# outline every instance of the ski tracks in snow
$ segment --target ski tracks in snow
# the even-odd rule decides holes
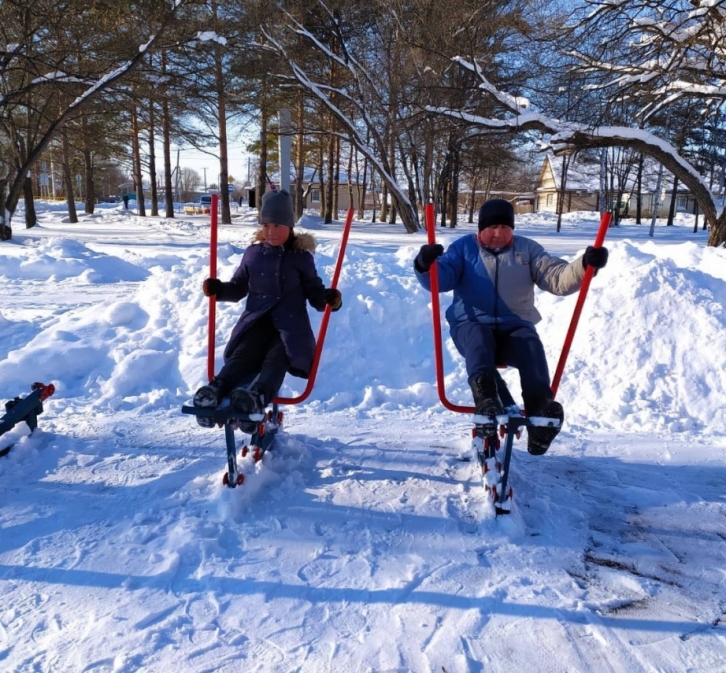
[[[234,490],[221,486],[225,443],[221,430],[205,431],[172,411],[136,429],[132,419],[87,419],[82,429],[23,437],[9,456],[2,478],[0,561],[4,582],[0,629],[0,661],[11,670],[122,672],[176,667],[185,671],[510,671],[530,666],[535,651],[539,670],[598,671],[656,671],[682,660],[684,670],[715,672],[726,656],[723,593],[724,528],[693,525],[700,516],[713,523],[723,511],[724,468],[708,472],[683,464],[611,457],[606,443],[565,435],[546,458],[535,458],[516,447],[511,466],[516,505],[510,516],[495,518],[473,462],[461,462],[469,442],[465,428],[452,431],[447,415],[410,414],[396,423],[382,411],[379,419],[346,411],[330,414],[330,435],[320,435],[321,421],[312,410],[292,409],[285,415],[294,432],[282,432],[260,465],[246,464],[246,484]],[[670,456],[686,455],[689,447],[669,447]]]

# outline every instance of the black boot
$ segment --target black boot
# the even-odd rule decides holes
[[[543,425],[528,425],[528,452],[533,455],[544,455],[560,431],[564,420],[564,411],[562,406],[558,401],[533,398],[524,400],[527,418],[534,418],[551,419],[551,424]]]
[[[242,387],[237,387],[230,394],[230,405],[235,411],[248,416],[258,414],[264,414],[265,410],[265,400],[263,395],[254,387],[249,389]],[[255,432],[259,424],[259,421],[241,421],[238,423],[240,431],[251,434]]]
[[[468,381],[474,397],[475,411],[476,415],[493,419],[497,416],[504,413],[503,407],[498,395],[495,376],[483,374],[477,377],[473,377]]]
[[[214,378],[210,383],[199,388],[196,392],[193,398],[193,404],[195,407],[208,408],[217,407],[223,396],[223,387],[219,379]]]
[[[199,388],[196,392],[193,398],[193,406],[201,408],[216,408],[219,404],[223,396],[223,387],[220,379],[214,378],[210,383]],[[197,416],[197,423],[202,427],[209,428],[214,427],[214,422],[212,418],[201,417]]]

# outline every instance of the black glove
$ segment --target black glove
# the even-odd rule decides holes
[[[342,297],[341,292],[333,288],[329,288],[324,290],[325,303],[330,306],[332,311],[338,311],[342,306]]]
[[[431,266],[438,257],[444,254],[444,247],[440,244],[428,244],[421,246],[420,250],[414,261],[414,265],[417,270],[422,273],[428,272]]]
[[[583,266],[586,268],[590,266],[596,269],[600,269],[606,266],[608,258],[608,250],[604,247],[596,248],[588,245],[583,256]]]
[[[222,281],[216,278],[208,278],[203,281],[203,292],[205,296],[209,297],[217,295],[220,291],[222,286]]]

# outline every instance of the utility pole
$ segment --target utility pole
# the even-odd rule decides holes
[[[204,174],[204,188],[205,194],[207,191],[207,185],[206,174],[207,168],[205,167],[203,168]]]
[[[279,154],[280,176],[280,188],[289,191],[290,190],[291,146],[291,114],[289,109],[281,109],[279,112]]]

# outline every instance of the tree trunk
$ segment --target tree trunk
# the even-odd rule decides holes
[[[32,229],[37,223],[37,217],[34,205],[34,201],[31,175],[29,174],[25,177],[24,186],[25,220],[26,229]]]
[[[333,197],[332,202],[332,211],[331,213],[332,219],[337,221],[339,218],[339,201],[340,179],[340,138],[336,135],[334,140],[335,152],[334,175]]]
[[[134,168],[133,173],[136,190],[137,214],[143,217],[146,217],[143,186],[143,176],[141,162],[140,141],[139,134],[138,113],[136,99],[132,97],[132,139]]]
[[[358,219],[363,220],[365,216],[365,206],[367,195],[367,186],[368,158],[364,157],[363,176],[359,188],[358,217]]]
[[[415,165],[416,161],[415,156],[416,152],[414,150],[410,152],[413,170],[403,158],[401,162],[402,169],[407,181],[409,200],[418,217],[418,209],[417,205],[420,199],[417,195],[418,190],[415,180]],[[399,154],[401,157],[405,157],[406,153],[402,144],[399,141]]]
[[[673,226],[675,213],[677,201],[678,177],[675,175],[673,185],[672,197],[669,209],[669,213],[667,222],[667,226]]]
[[[325,146],[322,137],[320,137],[319,151],[318,156],[318,165],[317,170],[319,177],[320,188],[319,193],[320,203],[319,216],[325,218],[327,199],[326,178],[324,169],[325,157]]]
[[[448,223],[449,228],[456,228],[458,217],[458,197],[453,170],[449,181],[447,209],[447,212],[449,216]]]
[[[642,177],[644,162],[644,156],[641,152],[639,156],[638,168],[636,181],[637,185],[636,202],[636,224],[642,224]]]
[[[12,240],[12,230],[10,224],[11,215],[6,206],[7,190],[8,181],[7,177],[0,177],[0,241]]]
[[[599,211],[601,216],[605,211],[609,209],[607,203],[607,149],[602,147],[600,155],[600,184],[599,207]]]
[[[396,115],[395,108],[392,111],[392,125],[391,132],[389,135],[389,152],[388,157],[391,175],[395,175],[396,171],[396,124],[395,126]],[[391,202],[387,220],[390,225],[396,222],[398,199],[392,194]]]
[[[162,99],[162,123],[163,145],[164,167],[165,193],[165,216],[168,218],[174,218],[174,193],[172,179],[171,156],[171,122],[169,108],[169,101],[166,89],[165,87]],[[162,52],[162,73],[166,75],[166,52]]]
[[[662,184],[664,168],[663,164],[660,165],[656,185],[656,189],[653,198],[653,210],[649,232],[649,237],[654,237],[655,226],[658,214],[660,203],[660,195]]]
[[[389,224],[396,224],[397,211],[396,200],[394,199],[389,210],[389,214],[388,221]]]
[[[95,190],[93,160],[93,154],[89,145],[89,134],[87,126],[87,117],[83,116],[81,124],[82,124],[83,147],[82,151],[85,171],[84,179],[85,187],[85,199],[84,208],[86,214],[93,214],[95,209]]]
[[[385,222],[388,215],[388,186],[384,176],[381,174],[381,185],[380,200],[378,218],[381,222]],[[390,131],[390,116],[388,122],[388,123],[384,130],[381,148],[381,159],[385,158],[387,159],[388,154]]]
[[[372,211],[371,222],[374,223],[376,222],[376,216],[378,209],[376,203],[377,199],[377,195],[375,189],[375,171],[372,167],[370,181],[371,179],[370,185],[372,197]]]
[[[479,176],[475,174],[472,178],[472,181],[470,193],[470,199],[468,211],[468,222],[472,224],[474,220],[474,216],[476,193],[478,188]]]
[[[85,172],[85,213],[89,214],[93,214],[95,209],[95,188],[94,173],[92,153],[89,149],[84,149],[83,153]]]
[[[559,234],[561,230],[561,224],[564,205],[564,200],[566,189],[567,177],[570,159],[571,155],[565,155],[563,158],[561,174],[561,178],[560,191],[558,195],[557,208],[557,217],[556,230]]]
[[[353,187],[352,182],[353,158],[353,148],[351,145],[349,148],[348,166],[347,169],[347,179],[349,203],[349,208],[355,208]]]
[[[448,149],[438,179],[438,189],[436,197],[436,201],[438,206],[440,217],[440,226],[445,228],[446,222],[448,201],[449,183],[449,178],[451,159],[451,153]]]
[[[333,127],[333,120],[331,115],[330,122],[331,133],[328,138],[327,151],[326,200],[324,216],[324,224],[331,224],[333,216],[334,173],[335,169],[335,137],[332,133]]]
[[[695,202],[695,213],[694,226],[693,233],[696,234],[698,230],[699,213],[698,202]]]
[[[458,142],[452,148],[452,158],[450,174],[449,201],[447,210],[449,213],[449,228],[455,228],[458,223],[458,201],[459,191],[460,169],[461,160],[460,159],[460,150]]]
[[[446,222],[449,199],[448,195],[449,193],[449,182],[448,177],[442,177],[440,182],[441,188],[441,194],[438,200],[440,205],[440,226],[445,228]]]
[[[433,153],[434,133],[427,133],[425,139],[423,166],[423,195],[424,205],[433,202],[432,179]]]
[[[75,205],[75,200],[72,177],[70,163],[70,145],[65,131],[61,131],[63,159],[62,166],[63,178],[66,194],[69,218],[69,223],[77,223],[78,221]]]
[[[420,158],[417,150],[411,158],[411,171],[416,190],[416,204],[417,210],[423,210],[426,203],[424,195],[425,191]]]
[[[380,201],[380,206],[378,215],[378,219],[382,222],[386,221],[388,213],[387,200],[388,202],[388,189],[386,183],[382,181]]]
[[[155,120],[154,103],[151,99],[149,102],[149,130],[148,135],[149,157],[149,170],[150,180],[151,202],[151,216],[159,217],[158,206],[158,197],[155,150]]]
[[[393,194],[392,197],[394,202],[395,212],[399,214],[403,224],[407,233],[415,233],[421,229],[417,212],[413,207],[410,201],[399,199],[397,194]]]
[[[458,136],[453,139],[452,150],[452,159],[450,177],[451,184],[450,187],[450,202],[449,209],[450,213],[449,224],[450,228],[455,228],[458,224],[459,198],[462,159],[461,156],[461,140]]]
[[[717,219],[714,225],[712,225],[708,241],[708,246],[715,246],[726,247],[726,210],[725,208]]]

